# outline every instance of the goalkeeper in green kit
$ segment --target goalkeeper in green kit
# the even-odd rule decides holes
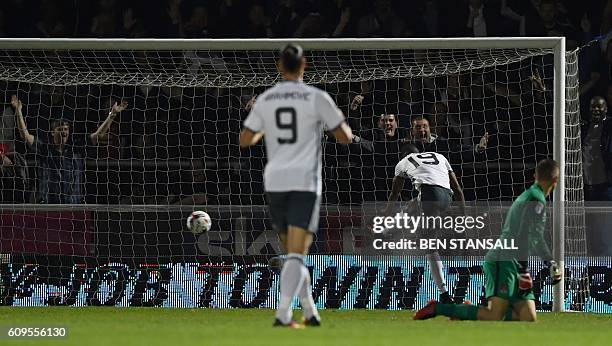
[[[559,164],[551,159],[546,159],[539,162],[536,168],[535,183],[515,200],[506,216],[500,239],[513,239],[517,249],[510,250],[504,249],[494,249],[489,251],[485,257],[483,268],[485,280],[486,297],[488,301],[488,306],[442,304],[434,300],[431,301],[414,315],[414,320],[424,320],[440,315],[463,320],[484,320],[499,321],[503,320],[524,321],[536,321],[536,309],[532,289],[533,283],[527,267],[527,260],[530,255],[539,255],[549,268],[554,284],[561,282],[562,270],[552,259],[551,252],[544,239],[544,231],[546,223],[546,198],[554,189],[559,178]]]

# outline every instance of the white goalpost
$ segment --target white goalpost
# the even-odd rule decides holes
[[[555,134],[554,139],[553,153],[554,159],[560,164],[560,176],[557,188],[554,192],[553,205],[553,251],[555,260],[558,260],[561,268],[565,268],[564,254],[565,240],[564,234],[565,230],[565,178],[566,174],[565,169],[565,157],[566,153],[565,148],[565,81],[566,77],[565,58],[565,38],[560,38],[554,44],[554,54],[555,66],[554,81],[555,85],[554,92],[554,113],[553,117],[554,121],[553,125]],[[565,283],[564,278],[560,283],[554,287],[553,311],[558,312],[564,311],[565,291],[564,287]]]
[[[63,256],[103,258],[106,264],[134,258],[138,264],[188,261],[204,257],[238,257],[254,251],[267,256],[273,234],[265,231],[255,236],[250,230],[264,228],[251,214],[265,214],[265,201],[261,185],[264,157],[262,149],[244,152],[237,149],[238,131],[248,109],[248,100],[280,79],[276,69],[276,51],[288,42],[299,42],[307,52],[308,66],[304,82],[326,89],[354,124],[360,124],[364,131],[376,126],[375,117],[384,112],[396,114],[401,128],[409,132],[406,120],[415,115],[434,115],[438,106],[445,107],[443,135],[459,148],[476,144],[483,134],[496,131],[484,157],[466,159],[464,154],[450,164],[460,166],[467,193],[474,200],[514,200],[532,178],[528,174],[540,158],[551,156],[560,164],[561,174],[552,202],[552,243],[554,259],[573,274],[554,287],[552,311],[583,310],[588,302],[588,274],[583,263],[587,254],[583,204],[577,52],[565,52],[565,38],[553,37],[517,38],[295,39],[223,39],[219,40],[133,39],[0,39],[0,87],[8,110],[11,95],[16,94],[24,104],[26,123],[37,137],[48,136],[49,124],[60,114],[69,114],[73,145],[82,149],[78,156],[83,160],[82,204],[38,203],[42,173],[29,176],[31,195],[24,203],[2,201],[0,213],[11,222],[30,214],[58,222],[70,235],[88,228],[91,238],[74,236],[67,251],[62,244],[54,244],[52,266],[77,267]],[[343,216],[344,211],[386,195],[386,179],[376,169],[391,169],[393,152],[366,152],[364,148],[350,147],[345,153],[327,141],[324,145],[325,163],[325,196],[321,214]],[[128,100],[128,109],[117,117],[102,145],[87,143],[87,136],[101,125],[112,101]],[[196,239],[183,230],[183,219],[192,210],[205,210],[213,216],[213,231]],[[44,255],[37,246],[12,248],[6,222],[0,237],[1,253],[36,258]],[[41,152],[34,155],[17,134],[6,141],[14,151],[24,155],[30,172],[40,172]],[[335,250],[328,232],[320,254]],[[573,292],[573,304],[566,303],[566,286]],[[456,83],[457,101],[450,88]],[[249,245],[232,244],[241,238]],[[535,75],[542,90],[533,86]],[[355,95],[364,100],[355,104]],[[43,240],[59,243],[67,240]]]

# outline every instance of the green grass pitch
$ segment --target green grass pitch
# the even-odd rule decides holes
[[[537,323],[451,321],[441,317],[426,321],[412,321],[413,311],[340,311],[326,310],[321,312],[323,327],[298,330],[271,327],[274,314],[272,310],[243,309],[229,310],[207,309],[123,308],[81,308],[59,307],[29,308],[1,307],[0,312],[0,327],[62,325],[69,328],[69,338],[53,340],[0,338],[0,345],[162,345],[166,346],[183,345],[395,345],[522,345],[605,345],[612,340],[612,315],[603,315],[576,313],[553,314],[541,313]]]

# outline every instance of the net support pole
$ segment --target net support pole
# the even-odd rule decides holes
[[[553,213],[552,217],[553,235],[553,257],[563,271],[564,265],[564,247],[565,241],[564,237],[565,225],[565,134],[565,78],[566,74],[565,57],[565,38],[560,38],[557,44],[554,48],[554,101],[553,120],[554,136],[553,153],[554,159],[560,164],[560,174],[557,186],[554,191],[553,198]],[[564,288],[565,280],[564,274],[561,281],[558,285],[553,287],[553,304],[552,308],[553,312],[564,312],[565,290]]]

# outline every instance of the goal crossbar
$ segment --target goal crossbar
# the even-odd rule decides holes
[[[153,50],[157,51],[170,50],[229,50],[236,51],[259,50],[275,50],[290,42],[298,43],[308,50],[342,50],[353,49],[357,50],[380,49],[513,49],[556,49],[565,41],[565,37],[488,37],[486,38],[416,38],[384,39],[377,38],[367,39],[224,39],[50,39],[32,38],[26,39],[0,38],[0,49],[67,50]]]

